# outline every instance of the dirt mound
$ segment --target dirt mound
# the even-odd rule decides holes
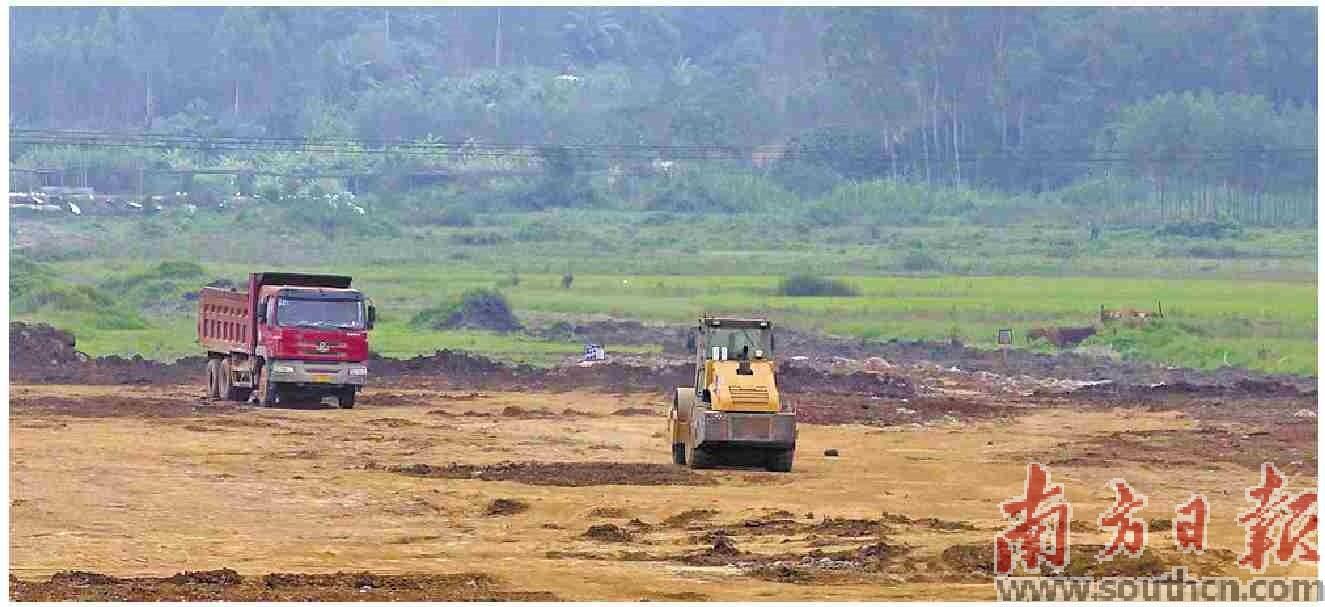
[[[448,384],[471,387],[504,386],[520,382],[523,376],[536,372],[533,367],[507,365],[486,357],[465,352],[445,349],[429,355],[403,359],[384,358],[374,353],[370,355],[370,367],[375,375],[381,377],[405,377],[418,376]]]
[[[498,498],[489,503],[485,511],[485,515],[490,516],[502,516],[515,514],[523,512],[529,509],[528,503],[518,499]]]
[[[144,359],[140,356],[125,358],[115,356],[91,358],[75,349],[75,336],[45,324],[29,324],[21,322],[10,322],[10,367],[11,379],[29,383],[129,384],[172,384],[197,382],[204,375],[205,357],[187,357],[173,363],[165,363]]]
[[[832,374],[805,364],[790,363],[779,365],[777,380],[779,387],[793,393],[811,394],[828,393],[845,393],[872,396],[883,398],[909,398],[916,396],[916,390],[909,379],[902,376],[884,373],[858,372],[847,374]]]
[[[662,464],[599,462],[542,463],[538,462],[504,462],[492,465],[451,464],[446,466],[433,466],[426,464],[416,464],[405,466],[380,467],[374,464],[367,464],[364,469],[380,469],[404,475],[433,478],[474,479],[489,481],[509,481],[531,485],[574,486],[618,485],[704,485],[716,483],[712,478],[694,473],[687,469]]]
[[[501,413],[501,417],[524,419],[556,418],[560,416],[553,411],[543,407],[536,409],[526,409],[515,405],[511,405],[504,408]]]
[[[1106,547],[1102,545],[1072,545],[1072,557],[1062,572],[1053,575],[1047,567],[1042,569],[1042,574],[1069,577],[1156,577],[1167,572],[1167,567],[1164,561],[1151,550],[1145,551],[1137,558],[1115,558],[1110,561],[1099,561],[1098,556]]]
[[[608,542],[629,542],[633,537],[629,531],[613,524],[612,523],[592,525],[581,537],[595,541]]]
[[[623,416],[653,416],[658,415],[653,410],[639,407],[630,407],[614,410],[610,415]]]
[[[588,512],[587,516],[591,518],[624,518],[628,516],[628,512],[622,508],[616,507],[596,507]]]
[[[846,424],[860,424],[882,426],[894,426],[942,421],[956,421],[1007,417],[1016,412],[1016,408],[992,401],[985,401],[967,398],[960,399],[951,397],[923,397],[903,400],[852,394],[821,393],[808,397],[790,396],[795,404],[798,422],[823,425]]]
[[[1249,376],[1247,371],[1223,370],[1207,373],[1196,371],[1170,370],[1164,379],[1154,383],[1110,383],[1086,386],[1069,394],[1075,398],[1111,398],[1119,400],[1150,400],[1172,396],[1248,396],[1271,397],[1310,397],[1316,394],[1314,381],[1290,376]]]
[[[649,325],[633,320],[604,320],[600,321],[558,321],[548,326],[530,331],[531,335],[546,340],[597,343],[610,349],[614,345],[637,346],[660,345],[666,353],[680,354],[688,353],[686,342],[688,327],[672,325]]]
[[[227,568],[204,571],[187,571],[170,576],[169,581],[176,584],[213,584],[228,585],[239,584],[242,580],[241,576],[235,571]]]
[[[44,396],[34,397],[12,396],[9,403],[11,415],[58,415],[89,418],[106,417],[126,417],[171,418],[229,414],[238,412],[243,409],[234,403],[206,401],[198,397],[168,398],[124,396],[108,396],[82,397]]]
[[[986,575],[992,576],[994,572],[994,547],[992,543],[980,543],[978,544],[961,544],[949,546],[940,554],[939,559],[944,565],[958,572],[969,574]]]
[[[384,418],[377,418],[368,420],[363,424],[367,425],[391,428],[411,427],[421,425],[420,423],[401,418],[392,418],[386,417]]]
[[[64,585],[81,586],[104,585],[119,582],[118,578],[102,574],[75,570],[76,571],[69,571],[57,572],[51,576],[51,582]]]
[[[20,371],[34,370],[80,363],[89,358],[75,349],[76,342],[73,334],[56,329],[46,324],[29,324],[22,322],[11,322],[9,340],[9,361],[11,374]]]
[[[1266,461],[1278,462],[1290,473],[1310,472],[1316,469],[1317,425],[1311,420],[1281,423],[1265,430],[1243,426],[1228,428],[1216,426],[1201,426],[1191,430],[1158,430],[1114,432],[1082,441],[1060,443],[1053,447],[1051,465],[1115,466],[1120,462],[1137,462],[1159,466],[1196,465],[1211,462],[1227,462],[1256,470]]]
[[[484,574],[411,574],[389,575],[365,573],[306,574],[294,573],[274,573],[259,577],[240,576],[228,568],[205,572],[186,572],[163,578],[120,578],[85,572],[60,572],[40,582],[11,580],[11,599],[17,601],[312,601],[458,601],[557,600],[556,596],[546,592],[525,592],[505,590],[494,578]]]
[[[691,509],[667,517],[663,522],[664,525],[671,527],[684,527],[694,521],[711,518],[717,515],[719,511],[708,509]]]

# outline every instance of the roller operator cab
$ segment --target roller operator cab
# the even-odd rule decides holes
[[[796,437],[795,413],[776,387],[773,324],[767,319],[720,318],[707,316],[700,319],[691,340],[696,358],[695,380],[691,387],[677,387],[669,414],[669,433],[674,463],[700,469],[725,464],[766,467],[769,471],[788,472],[792,466]]]
[[[340,276],[268,272],[251,274],[248,291],[203,288],[199,298],[198,339],[208,354],[208,392],[211,397],[247,401],[251,396],[262,405],[302,398],[336,397],[341,408],[353,408],[358,392],[367,381],[368,333],[375,321],[375,309],[359,290],[350,288],[351,277]]]

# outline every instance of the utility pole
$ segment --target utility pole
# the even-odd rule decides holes
[[[501,7],[497,7],[496,12],[496,24],[495,47],[495,68],[501,68],[502,27],[502,18]]]

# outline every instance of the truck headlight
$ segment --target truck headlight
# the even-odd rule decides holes
[[[349,375],[354,376],[366,376],[368,373],[368,369],[365,367],[351,367],[349,370]]]
[[[294,372],[294,368],[289,365],[274,365],[271,372],[279,374],[286,374]]]

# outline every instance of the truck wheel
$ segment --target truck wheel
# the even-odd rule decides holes
[[[265,365],[264,365],[260,372],[260,374],[257,391],[258,397],[258,404],[264,407],[268,407],[276,403],[278,399],[278,389],[276,384],[270,380],[270,377]]]
[[[686,446],[684,455],[690,468],[693,469],[706,469],[713,467],[713,455],[703,448],[695,448]]]
[[[352,387],[347,387],[340,390],[337,396],[338,404],[341,409],[350,409],[354,408],[356,397],[356,390]]]
[[[220,396],[228,400],[242,402],[246,401],[248,396],[248,390],[233,385],[233,374],[229,360],[222,360],[219,365],[218,379],[217,384]]]
[[[767,470],[773,472],[791,472],[794,456],[794,449],[784,449],[770,453],[766,465]]]
[[[686,460],[685,445],[682,443],[672,444],[672,455],[673,463],[677,465],[686,465]]]
[[[207,372],[207,397],[212,400],[218,400],[222,397],[219,385],[220,365],[220,360],[215,358],[210,358],[207,363],[206,374]]]

